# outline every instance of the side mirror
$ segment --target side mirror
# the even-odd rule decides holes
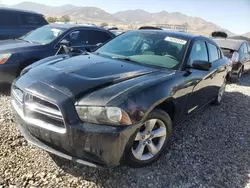
[[[60,46],[64,46],[69,47],[71,46],[71,44],[68,40],[64,39],[61,41],[60,42]]]
[[[194,61],[192,64],[192,67],[191,68],[199,70],[203,70],[206,71],[211,69],[212,65],[210,62],[206,61],[196,60],[198,61]]]

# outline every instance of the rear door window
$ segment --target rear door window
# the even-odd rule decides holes
[[[209,54],[209,61],[212,62],[213,62],[219,59],[219,55],[218,52],[219,52],[217,47],[215,45],[208,43],[207,43]]]
[[[111,39],[112,38],[107,32],[94,30],[85,30],[84,33],[85,37],[83,37],[87,39],[87,44],[90,45],[97,45],[99,43],[104,43]]]
[[[0,26],[13,26],[11,27],[15,26],[15,27],[19,25],[19,17],[18,13],[10,11],[3,11],[1,12],[0,13]]]
[[[78,30],[72,32],[64,38],[69,41],[70,41],[72,46],[86,46],[90,45],[93,46],[98,44],[99,43],[104,43],[111,39],[112,38],[108,33],[100,31],[92,30]]]

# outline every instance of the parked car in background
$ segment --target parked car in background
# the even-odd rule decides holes
[[[113,33],[117,36],[122,34],[126,32],[127,31],[121,30],[108,30]]]
[[[39,61],[31,69],[27,69],[12,85],[12,103],[18,126],[22,134],[28,141],[45,150],[61,157],[80,163],[91,166],[113,167],[122,163],[135,167],[141,167],[149,164],[156,160],[170,141],[173,125],[180,123],[210,103],[220,105],[225,89],[229,59],[224,57],[218,45],[212,40],[205,37],[192,35],[186,33],[155,30],[138,30],[127,32],[115,38],[91,53],[73,57],[61,56]]]
[[[228,38],[228,39],[232,39],[241,40],[247,41],[250,46],[250,38],[243,36],[231,36],[229,37]]]
[[[244,40],[231,39],[225,38],[227,39],[221,38],[215,38],[214,41],[219,45],[223,52],[225,56],[231,59],[232,61],[232,69],[229,78],[229,80],[233,82],[237,82],[240,78],[242,74],[250,69],[250,48],[248,43]]]
[[[142,26],[137,29],[139,30],[163,30],[163,29],[158,27],[152,26]]]
[[[21,37],[16,39],[6,40],[0,41],[0,83],[11,83],[20,73],[25,67],[39,60],[56,54],[61,44],[65,45],[66,44],[71,45],[71,47],[75,49],[84,50],[87,48],[91,50],[95,49],[100,43],[104,43],[116,36],[114,34],[102,28],[94,26],[86,26],[66,24],[50,24],[37,29]]]
[[[48,24],[43,15],[30,11],[29,11],[7,8],[0,7],[0,40],[18,38],[33,30]]]
[[[119,30],[117,26],[105,26],[104,28],[107,30]]]

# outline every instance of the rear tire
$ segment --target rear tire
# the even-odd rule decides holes
[[[130,166],[136,168],[147,166],[156,161],[163,152],[163,151],[170,142],[172,134],[172,121],[169,115],[163,110],[155,109],[148,116],[144,123],[139,129],[135,137],[132,148],[128,152],[125,163]]]
[[[225,79],[223,84],[220,89],[217,96],[212,103],[213,105],[217,106],[221,104],[222,99],[225,92],[226,84],[227,84],[227,80]]]

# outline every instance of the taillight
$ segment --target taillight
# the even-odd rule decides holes
[[[238,52],[234,52],[231,58],[233,64],[235,64],[239,62],[239,53]]]

